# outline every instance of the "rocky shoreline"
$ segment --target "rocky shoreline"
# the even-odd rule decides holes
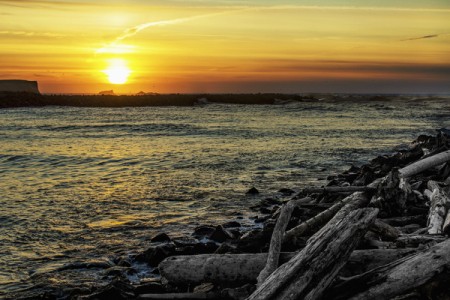
[[[419,136],[409,148],[390,155],[380,156],[360,168],[353,166],[341,174],[328,176],[328,185],[295,191],[281,188],[279,192],[291,198],[288,202],[272,198],[263,198],[259,205],[249,208],[255,212],[254,229],[242,228],[239,219],[215,226],[206,225],[198,226],[190,236],[175,238],[163,233],[154,236],[148,248],[140,253],[115,258],[109,261],[98,261],[67,265],[57,270],[82,272],[92,269],[101,269],[109,284],[101,286],[68,286],[61,288],[62,284],[46,287],[37,295],[32,290],[11,296],[11,299],[248,299],[292,299],[299,298],[322,299],[446,299],[450,293],[450,256],[446,254],[450,248],[447,237],[450,232],[448,210],[449,206],[450,158],[415,172],[411,171],[417,164],[446,154],[450,146],[450,131],[441,128],[436,136]],[[128,279],[136,273],[137,263],[147,269],[149,276],[136,283]],[[258,195],[257,187],[249,189],[248,194]],[[402,267],[404,273],[397,273],[396,265]],[[278,267],[278,263],[290,262],[284,265],[294,267]],[[304,290],[298,280],[305,280]],[[432,274],[427,268],[427,264],[433,267]],[[304,279],[308,271],[311,278]],[[268,272],[264,277],[262,269]],[[289,289],[295,286],[295,293]]]

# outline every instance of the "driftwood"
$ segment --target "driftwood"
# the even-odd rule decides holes
[[[450,203],[450,198],[446,194],[439,186],[435,181],[430,180],[427,185],[432,192],[430,199],[430,209],[428,217],[428,234],[442,234],[443,230],[442,230],[446,216],[447,212],[447,208]]]
[[[378,213],[378,209],[367,208],[353,211],[343,216],[338,214],[331,220],[323,228],[310,238],[306,247],[287,263],[281,266],[267,278],[247,300],[266,299],[317,299],[321,297],[324,291],[331,283],[339,271],[348,259],[351,253],[374,220]]]
[[[350,212],[350,211],[362,206],[369,201],[368,196],[363,192],[356,192],[351,195],[347,197],[342,200],[337,202],[332,206],[326,210],[320,213],[314,217],[308,220],[293,228],[286,232],[283,239],[287,241],[291,242],[295,244],[296,238],[313,229],[319,227],[324,224],[334,216],[337,212],[343,208],[346,204],[353,203],[353,205],[348,207],[347,208],[346,212]]]
[[[450,235],[450,209],[447,213],[446,218],[444,221],[443,229],[443,233],[447,235]]]
[[[424,215],[417,215],[413,216],[409,216],[397,217],[381,219],[380,220],[392,226],[399,227],[401,227],[412,224],[425,225],[426,216]]]
[[[448,161],[450,161],[450,150],[448,150],[426,158],[413,163],[399,170],[400,174],[401,177],[405,178],[410,177],[431,168],[442,164]]]
[[[303,192],[307,194],[318,193],[352,193],[356,192],[373,191],[376,189],[371,187],[365,186],[348,186],[344,187],[334,186],[328,186],[330,187],[314,188],[307,188],[303,189]]]
[[[266,264],[264,268],[260,273],[258,277],[258,286],[274,271],[278,268],[282,242],[283,236],[295,207],[305,201],[304,199],[290,201],[283,206],[280,213],[273,231],[270,244],[269,251]]]
[[[142,294],[137,297],[137,299],[155,299],[157,300],[162,299],[160,300],[167,299],[167,300],[174,299],[194,299],[192,300],[199,299],[217,299],[221,296],[220,295],[216,293],[165,293],[161,294]]]
[[[175,256],[166,258],[159,266],[159,270],[164,281],[173,284],[187,284],[196,285],[204,282],[221,283],[232,283],[255,282],[258,275],[263,268],[267,259],[267,253],[258,253],[256,254],[211,254],[191,255]],[[408,248],[403,249],[392,249],[380,250],[376,249],[364,250],[356,250],[352,252],[348,261],[341,271],[344,277],[362,273],[379,266],[389,263],[402,257],[408,254],[414,253],[418,249]],[[280,253],[280,264],[286,263],[298,253],[296,252]]]
[[[386,265],[372,270],[360,275],[348,279],[343,283],[329,291],[329,299],[364,299],[368,300],[373,299],[390,299],[419,287],[440,274],[450,267],[450,238],[446,241],[436,245],[424,251],[405,257]]]
[[[406,179],[400,177],[399,169],[393,168],[389,174],[383,178],[378,186],[377,197],[375,201],[371,201],[369,206],[373,207],[377,207],[386,212],[390,215],[403,215],[406,210],[406,205],[410,197],[415,197],[409,184]]]
[[[396,228],[378,219],[376,219],[374,223],[371,225],[370,230],[376,233],[382,237],[382,240],[389,241],[395,241],[399,236],[401,232]]]
[[[401,235],[396,241],[397,246],[400,247],[417,247],[420,245],[424,245],[433,242],[437,243],[441,242],[445,240],[445,237],[441,236],[433,235],[423,235],[412,234],[408,235]]]

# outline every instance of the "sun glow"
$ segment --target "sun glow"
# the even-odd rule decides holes
[[[126,62],[122,59],[113,59],[109,61],[109,65],[107,69],[103,71],[108,77],[109,82],[113,84],[122,84],[126,83],[131,72],[131,71],[127,66]]]

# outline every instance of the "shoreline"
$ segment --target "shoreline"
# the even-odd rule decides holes
[[[233,220],[223,224],[205,225],[198,226],[191,235],[173,239],[163,232],[152,237],[150,245],[145,251],[129,256],[116,257],[109,261],[87,262],[65,266],[54,271],[61,272],[87,272],[94,269],[100,271],[110,283],[102,286],[97,285],[80,287],[48,286],[38,294],[46,299],[67,299],[81,297],[80,299],[110,299],[110,295],[115,295],[116,299],[144,299],[142,295],[157,294],[169,295],[195,292],[199,297],[208,295],[216,299],[244,299],[255,291],[255,272],[246,273],[249,267],[237,268],[228,272],[245,272],[240,278],[231,280],[233,276],[219,273],[225,254],[233,259],[246,253],[254,253],[240,262],[250,262],[255,264],[254,258],[256,253],[267,253],[281,208],[288,202],[282,202],[276,199],[264,198],[259,205],[250,208],[260,216],[255,222],[255,228],[244,232],[239,221]],[[340,274],[346,277],[354,276],[398,259],[403,259],[412,253],[419,253],[435,245],[446,241],[444,236],[418,235],[425,228],[428,211],[426,194],[427,182],[435,180],[449,185],[450,167],[448,163],[438,170],[428,170],[412,177],[409,183],[413,187],[414,193],[410,193],[403,206],[396,203],[382,202],[378,205],[372,205],[380,210],[377,217],[394,235],[371,229],[364,236]],[[300,204],[293,212],[287,227],[288,231],[323,212],[352,195],[352,188],[366,187],[378,179],[387,177],[397,168],[402,168],[425,157],[442,152],[450,147],[450,140],[446,131],[441,131],[437,137],[420,135],[407,150],[400,150],[391,155],[378,156],[369,163],[360,167],[352,167],[339,175],[329,175],[326,187],[312,190],[305,189],[297,193],[287,188],[279,191],[291,196],[291,201],[301,201],[307,197],[311,200]],[[282,252],[298,252],[308,245],[309,239],[316,233],[318,228],[310,228],[299,237],[283,243]],[[138,284],[129,281],[130,276],[138,274],[137,265],[150,273],[146,280],[140,280]],[[205,271],[206,260],[219,259],[214,276]],[[437,276],[433,283],[438,286],[433,289],[433,293],[442,292],[442,280]],[[177,270],[170,262],[178,259],[189,265]],[[426,284],[415,287],[414,292],[420,295],[430,286]],[[32,291],[29,295],[14,295],[11,299],[19,297],[37,297]],[[380,187],[367,191],[371,196],[380,192]],[[248,191],[249,195],[258,195],[258,190],[253,188]],[[44,284],[45,279],[36,277],[36,285]],[[203,255],[200,266],[195,260],[196,255]],[[421,240],[411,240],[411,235],[422,236]],[[366,255],[365,262],[358,260],[360,255]],[[179,274],[191,274],[184,278]],[[339,280],[333,284],[339,287]]]

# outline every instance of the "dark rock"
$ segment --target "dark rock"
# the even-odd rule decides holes
[[[273,198],[266,198],[262,200],[261,201],[261,205],[266,206],[279,205],[283,203],[283,202],[277,199]]]
[[[261,230],[257,229],[248,232],[243,235],[237,242],[237,252],[260,253],[264,251],[266,246],[270,243],[271,233],[269,230]]]
[[[229,243],[225,242],[221,244],[221,245],[214,253],[218,254],[233,253],[236,249],[237,248]]]
[[[158,268],[154,268],[156,269],[153,269],[151,273],[155,275],[160,275],[160,272]]]
[[[148,283],[147,283],[136,286],[135,290],[135,294],[137,295],[144,294],[161,293],[165,292],[164,288],[163,287],[160,283],[152,282]]]
[[[215,231],[211,234],[210,239],[215,241],[218,242],[223,242],[227,240],[234,239],[234,235],[230,232],[227,230],[223,228],[224,227],[220,225],[216,227]]]
[[[242,234],[239,229],[235,229],[237,228],[233,229],[230,229],[229,232],[233,235],[235,239],[240,237]]]
[[[153,246],[149,248],[142,253],[138,254],[135,259],[138,261],[145,262],[149,264],[150,266],[154,267],[158,266],[159,263],[167,257],[175,254],[175,245],[172,243],[168,244],[164,244],[156,246]]]
[[[188,255],[205,254],[214,253],[218,247],[218,245],[214,242],[210,242],[204,243],[196,242],[196,243],[189,245],[185,245],[181,247],[179,247],[176,251],[176,255]]]
[[[192,235],[196,237],[210,237],[211,235],[215,230],[216,229],[212,226],[206,225],[202,225],[195,228],[193,233]]]
[[[259,191],[254,187],[251,188],[245,193],[249,195],[254,195],[259,194]]]
[[[194,253],[203,254],[212,253],[217,250],[218,246],[213,242],[209,242],[205,243],[197,243],[195,246],[194,244],[193,250],[196,252]]]
[[[230,221],[221,225],[225,228],[232,228],[241,227],[241,224],[238,222],[234,221]]]
[[[105,270],[104,273],[106,276],[110,276],[117,277],[123,276],[123,274],[130,268],[124,267],[116,266]]]
[[[273,211],[271,209],[264,207],[260,207],[259,211],[263,214],[269,214]]]
[[[287,188],[283,188],[278,191],[278,192],[286,196],[289,196],[295,193],[295,191],[291,189]]]
[[[222,290],[221,294],[224,298],[229,299],[246,299],[255,291],[256,287],[255,285],[251,284],[247,284],[243,286],[236,288],[227,288]]]
[[[131,299],[135,298],[134,288],[132,286],[129,282],[122,279],[116,279],[109,284],[105,286],[100,288],[99,290],[92,294],[82,298],[86,300],[110,300],[115,299],[113,300]]]
[[[267,216],[259,217],[254,220],[255,223],[262,223],[270,218],[270,215]]]
[[[158,234],[151,239],[151,242],[171,242],[171,238],[165,233],[160,233]]]
[[[188,237],[180,237],[172,240],[176,247],[183,247],[192,246],[199,242],[198,241],[198,240],[194,238]]]
[[[117,263],[118,266],[125,267],[131,267],[131,264],[129,260],[127,259],[121,258]]]

